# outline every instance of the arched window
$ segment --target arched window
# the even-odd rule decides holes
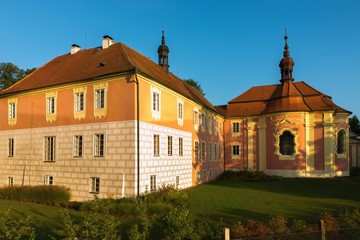
[[[280,137],[280,141],[279,146],[280,150],[280,154],[285,155],[293,155],[295,152],[295,136],[289,131],[284,131]]]
[[[338,133],[337,138],[337,154],[345,154],[346,150],[346,134],[344,130],[340,130]]]

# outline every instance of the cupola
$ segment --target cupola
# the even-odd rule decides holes
[[[294,79],[292,76],[293,69],[294,63],[293,59],[290,57],[290,53],[287,41],[288,37],[286,32],[284,37],[285,41],[285,43],[283,55],[284,56],[282,60],[280,61],[279,66],[281,70],[281,78],[280,82],[283,83],[289,81],[294,81]]]
[[[169,69],[169,64],[168,59],[169,49],[167,45],[165,44],[165,40],[164,31],[162,31],[162,37],[161,44],[158,48],[158,63],[164,70],[168,71]]]

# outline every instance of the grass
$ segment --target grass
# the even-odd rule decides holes
[[[10,200],[0,200],[0,213],[5,213],[9,209],[11,209],[11,216],[18,219],[23,218],[29,216],[33,219],[31,222],[36,231],[37,235],[37,239],[50,239],[49,235],[54,237],[58,237],[55,231],[62,228],[62,221],[60,218],[60,207],[51,206],[32,203],[22,202]],[[80,218],[80,212],[76,211],[70,211],[71,215],[78,219]]]
[[[233,180],[220,180],[186,190],[189,195],[189,205],[190,211],[200,218],[209,216],[213,220],[217,221],[221,218],[224,223],[230,226],[239,221],[245,222],[248,218],[260,221],[264,221],[268,220],[269,216],[282,216],[292,219],[303,219],[310,223],[317,223],[321,212],[329,212],[335,215],[345,208],[352,209],[360,206],[360,176],[351,177],[328,179],[285,179],[277,181],[263,182],[244,182]],[[37,239],[50,239],[49,236],[57,237],[56,230],[62,229],[62,221],[60,218],[60,208],[58,207],[22,202],[6,200],[0,200],[0,213],[4,213],[10,207],[15,218],[19,218],[29,216],[33,219],[32,223],[37,233]],[[70,210],[70,214],[76,219],[81,219],[81,211]],[[124,219],[124,224],[128,223]]]
[[[326,212],[337,214],[342,210],[347,208],[352,209],[360,206],[360,176],[351,177],[328,179],[284,179],[279,181],[263,182],[242,182],[234,180],[221,180],[203,185],[189,190],[190,207],[190,211],[199,216],[208,216],[212,219],[218,220],[221,219],[228,224],[232,224],[238,221],[245,221],[248,219],[253,219],[261,221],[267,220],[269,216],[282,216],[292,219],[303,219],[311,223],[315,223],[319,220],[320,212]]]

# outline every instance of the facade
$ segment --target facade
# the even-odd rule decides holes
[[[0,93],[0,110],[6,117],[0,118],[0,180],[3,185],[26,185],[55,184],[71,188],[72,200],[80,201],[92,199],[94,195],[101,197],[118,197],[131,196],[158,189],[162,185],[172,184],[179,188],[186,188],[213,180],[225,170],[260,170],[270,174],[294,177],[324,177],[349,175],[348,112],[334,104],[330,97],[312,88],[304,82],[294,82],[292,76],[293,61],[289,54],[286,37],[284,56],[280,64],[281,72],[281,84],[275,85],[254,87],[232,100],[226,106],[214,106],[197,90],[169,72],[169,51],[163,32],[161,44],[158,49],[158,64],[120,42],[116,44],[110,36],[104,36],[100,47],[83,50],[77,45],[73,45],[69,53],[55,58],[26,77]]]
[[[222,130],[223,116],[218,113],[212,104],[194,89],[168,71],[167,53],[164,36],[159,51],[159,57],[167,59],[158,65],[139,53],[121,43],[115,43],[109,36],[105,36],[101,47],[83,50],[77,45],[72,46],[70,53],[57,57],[28,76],[1,93],[0,108],[5,117],[0,120],[1,166],[0,173],[2,184],[23,184],[28,185],[51,184],[61,185],[71,188],[73,201],[91,199],[95,194],[101,197],[113,196],[119,197],[136,195],[143,192],[156,190],[161,185],[172,184],[179,188],[185,188],[211,180],[224,171]]]
[[[349,175],[349,134],[348,117],[350,112],[334,104],[330,97],[313,88],[304,82],[295,82],[292,75],[294,62],[290,55],[287,42],[288,37],[285,36],[284,56],[279,65],[281,74],[280,84],[254,87],[228,102],[228,105],[222,107],[225,117],[225,155],[226,169],[230,170],[247,169],[255,169],[263,171],[268,174],[290,177],[322,177],[345,176]]]
[[[355,133],[350,131],[349,135],[349,157],[350,167],[360,167],[360,137],[359,135]]]

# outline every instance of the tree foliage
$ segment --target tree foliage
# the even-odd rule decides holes
[[[13,64],[8,62],[3,62],[1,63],[0,64],[0,90],[6,89],[7,88],[26,76],[28,75],[35,70],[37,68],[33,68],[24,70]]]
[[[184,81],[193,87],[198,91],[204,96],[205,96],[205,94],[201,86],[201,84],[200,84],[196,81],[192,79],[184,79]]]
[[[350,128],[351,131],[357,134],[360,134],[360,122],[356,115],[353,115],[353,116],[349,118],[349,122]]]

